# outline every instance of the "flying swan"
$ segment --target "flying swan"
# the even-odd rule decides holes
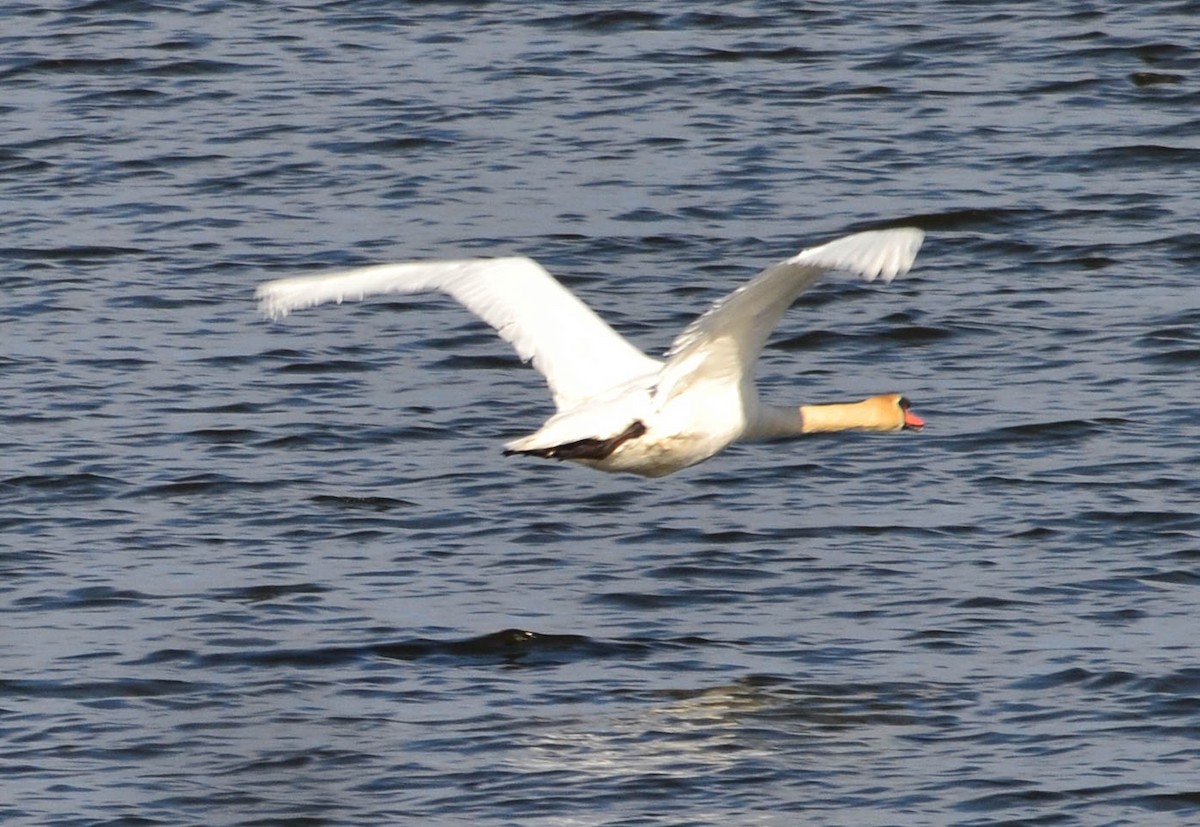
[[[848,430],[896,431],[924,426],[901,394],[880,395],[855,403],[781,407],[760,403],[754,381],[754,368],[768,337],[788,307],[825,272],[832,270],[855,272],[870,281],[880,276],[885,283],[910,270],[925,234],[916,228],[899,228],[857,233],[804,251],[772,266],[713,305],[683,330],[662,360],[649,357],[629,343],[533,260],[524,257],[383,264],[327,274],[283,279],[261,284],[256,293],[261,314],[274,320],[300,308],[381,294],[444,291],[490,325],[545,377],[558,410],[534,433],[506,443],[504,453],[570,460],[605,471],[660,477],[706,460],[736,441],[787,439],[809,433]]]

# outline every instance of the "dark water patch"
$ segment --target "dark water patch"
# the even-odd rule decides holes
[[[1106,511],[1085,510],[1078,513],[1077,519],[1089,523],[1097,523],[1133,529],[1153,530],[1156,534],[1161,531],[1174,532],[1184,532],[1196,529],[1200,530],[1200,513],[1194,511],[1142,510],[1114,508]]]
[[[175,173],[196,165],[207,166],[228,162],[230,156],[214,153],[169,152],[151,155],[147,157],[118,161],[119,166],[127,169],[144,171],[148,170]],[[164,223],[162,227],[197,226],[207,226],[216,229],[227,229],[241,224],[233,219],[214,216],[189,217],[188,222]]]
[[[1111,417],[1106,418],[1071,420],[1062,420],[1006,426],[978,436],[988,442],[1003,443],[1030,443],[1045,446],[1060,446],[1073,444],[1101,434],[1105,434],[1119,426],[1131,424],[1129,419]]]
[[[1057,529],[1046,526],[1032,526],[1011,533],[1007,536],[1016,539],[1035,541],[1048,540],[1060,536],[1061,532]],[[1006,484],[1014,484],[1019,481],[1008,478],[991,477],[980,481],[984,483],[995,482]]]
[[[7,258],[17,260],[48,261],[81,265],[105,261],[110,259],[126,257],[134,258],[144,255],[146,251],[139,248],[95,245],[69,245],[65,246],[39,249],[31,248],[7,247],[0,248],[0,258]]]
[[[1030,263],[1039,267],[1054,264],[1070,265],[1085,271],[1097,271],[1123,264],[1122,260],[1114,256],[1111,245],[1103,244],[1088,244],[1084,245],[1061,243],[1041,250]],[[1119,220],[1112,210],[1095,212],[1097,214],[1080,216],[1080,221],[1094,221],[1102,217],[1111,220]],[[1144,214],[1154,210],[1135,209],[1127,212],[1138,214],[1131,221],[1153,221],[1157,216]],[[1044,293],[1065,292],[1061,290],[1043,288],[1038,291]],[[1069,216],[1063,215],[1063,220],[1070,220]],[[1079,334],[1092,331],[1073,331]]]
[[[1061,56],[1076,61],[1084,58],[1090,61],[1097,59],[1130,58],[1146,65],[1172,67],[1183,62],[1189,65],[1194,64],[1195,56],[1194,49],[1187,46],[1166,41],[1143,43],[1130,42],[1124,38],[1102,37],[1099,45],[1079,47]]]
[[[782,46],[768,46],[751,43],[743,43],[739,47],[721,48],[709,47],[687,48],[669,51],[653,51],[645,53],[642,57],[648,62],[668,66],[683,64],[694,66],[765,62],[794,63],[816,62],[827,56],[829,52],[794,45]]]
[[[295,362],[272,369],[283,374],[340,374],[366,372],[376,369],[376,366],[370,363],[361,361],[337,359],[321,361]]]
[[[213,417],[218,417],[224,415],[252,415],[275,410],[275,403],[238,400],[227,402],[220,402],[209,405],[196,405],[180,406],[164,405],[158,409],[163,413],[198,415]]]
[[[133,357],[106,357],[104,358],[86,358],[78,360],[74,363],[95,371],[107,371],[126,372],[140,370],[155,364],[152,360]]]
[[[1064,790],[1047,789],[1031,781],[1014,781],[1012,785],[1024,787],[1023,789],[992,793],[967,800],[958,804],[956,809],[968,812],[988,812],[1000,810],[1014,810],[1021,811],[1042,810],[1052,805],[1056,809],[1069,804],[1072,809],[1085,804],[1111,800],[1132,790],[1144,788],[1139,785],[1121,783]],[[1050,815],[1015,820],[1006,819],[1004,824],[1036,826],[1034,825],[1074,824],[1077,820],[1066,812],[1057,812]]]
[[[447,665],[470,666],[485,665],[543,667],[610,659],[637,660],[645,658],[659,646],[674,648],[696,645],[688,642],[605,641],[578,635],[544,634],[521,629],[507,629],[475,637],[445,640],[419,638],[390,642],[318,647],[307,649],[263,649],[199,654],[188,650],[172,652],[156,652],[151,657],[157,662],[178,658],[186,660],[199,667],[288,667],[321,669],[338,667],[363,659],[378,659],[398,661],[432,661]]]
[[[0,81],[14,80],[18,78],[27,78],[31,75],[50,74],[63,74],[84,75],[89,77],[131,73],[140,70],[145,64],[141,59],[123,58],[43,58],[26,61],[0,72]]]
[[[1134,796],[1123,799],[1118,803],[1135,806],[1156,813],[1178,813],[1183,812],[1200,813],[1200,789],[1177,792],[1163,792]]]
[[[835,349],[843,343],[853,342],[861,338],[861,334],[855,333],[849,333],[820,329],[813,329],[797,335],[787,337],[773,341],[769,345],[769,349],[790,352]]]
[[[280,361],[289,362],[311,358],[311,352],[289,348],[273,348],[259,353],[255,358],[261,361]],[[224,358],[225,357],[215,356],[206,357],[210,359]]]
[[[411,442],[444,440],[456,437],[460,434],[474,433],[476,428],[486,428],[490,420],[483,418],[464,418],[456,419],[452,427],[442,427],[426,425],[411,425],[398,427],[368,428],[356,428],[341,437],[341,441],[347,445],[352,443],[382,445]]]
[[[1192,347],[1163,348],[1157,345],[1154,352],[1137,357],[1136,361],[1144,361],[1164,365],[1185,368],[1190,368],[1200,365],[1200,346]]]
[[[736,50],[726,49],[708,49],[700,51],[696,56],[699,61],[723,63],[754,61],[780,62],[790,64],[802,64],[808,62],[815,62],[825,59],[828,55],[827,51],[799,47],[794,45],[782,46],[768,46],[751,43],[745,43]],[[888,86],[869,85],[855,90],[848,88],[840,91],[861,94],[865,93],[873,95],[890,91]]]
[[[924,213],[911,216],[910,222],[929,233],[940,231],[961,231],[970,229],[991,233],[1017,229],[1049,216],[1049,210],[1034,207],[1022,208],[984,208],[958,208],[936,213]]]
[[[1141,87],[1147,87],[1163,85],[1178,84],[1185,82],[1188,78],[1184,75],[1174,73],[1154,72],[1145,71],[1141,72],[1135,72],[1129,75],[1129,79],[1134,86]]]
[[[1200,348],[1200,330],[1192,324],[1182,324],[1158,328],[1148,331],[1142,335],[1139,344],[1148,347],[1157,347],[1161,345],[1173,346],[1180,344],[1194,344]]]
[[[1160,590],[1157,586],[1152,585],[1136,574],[1098,578],[1087,578],[1054,586],[1036,587],[1024,590],[1023,593],[1031,596],[1046,595],[1098,594],[1119,597],[1140,595],[1148,597]]]
[[[1169,223],[1172,210],[1152,200],[1150,195],[1118,195],[1105,193],[1092,196],[1088,201],[1103,205],[1095,208],[1079,208],[1055,211],[1063,220],[1082,224],[1104,221],[1155,224],[1160,223]],[[1078,250],[1092,250],[1098,255],[1112,252],[1113,246],[1106,243],[1077,244],[1065,243],[1056,245],[1055,249]]]
[[[700,588],[665,589],[658,592],[634,592],[628,591],[595,593],[588,598],[588,602],[611,605],[625,610],[644,611],[653,611],[683,606],[697,608],[704,606],[722,605],[740,602],[746,599],[744,592],[732,589]]]
[[[660,13],[629,9],[608,10],[581,12],[536,18],[533,22],[539,27],[550,31],[565,29],[596,33],[610,33],[661,29],[668,20],[668,16]]]
[[[368,543],[376,541],[385,541],[390,537],[394,537],[394,532],[385,528],[379,529],[362,529],[342,532],[335,535],[332,539],[340,542],[353,543]]]
[[[153,14],[171,10],[168,5],[150,0],[89,0],[85,2],[80,2],[71,6],[69,10],[75,14],[99,13],[118,14]],[[110,23],[121,26],[130,26],[137,25],[133,20],[118,18],[107,18]]]
[[[433,654],[464,658],[501,658],[504,662],[543,665],[612,658],[638,658],[646,655],[653,644],[628,641],[603,641],[579,635],[545,634],[519,629],[507,629],[482,636],[447,642],[423,641],[387,645],[375,649],[383,657],[406,660]]]
[[[1068,172],[1111,172],[1117,169],[1149,169],[1160,171],[1177,167],[1191,169],[1200,161],[1200,149],[1185,147],[1154,144],[1133,144],[1122,146],[1101,148],[1082,153],[1067,154],[1047,159],[1046,166],[1050,170]]]
[[[993,596],[976,596],[959,601],[954,604],[957,608],[970,609],[1005,610],[1010,609],[1018,611],[1030,609],[1034,605],[1029,601],[1018,600]]]
[[[955,332],[947,328],[922,325],[909,325],[905,326],[891,327],[882,333],[883,338],[910,345],[919,345],[942,341],[955,337]]]
[[[967,641],[969,633],[942,629],[924,630],[907,635],[905,639],[924,649],[938,652],[973,651],[975,646]]]
[[[1177,539],[1183,541],[1184,547],[1168,550],[1163,553],[1152,556],[1146,559],[1162,561],[1175,561],[1186,563],[1200,560],[1200,544],[1193,547],[1186,547],[1187,542],[1195,539],[1195,533],[1185,531],[1183,532],[1166,532],[1166,539],[1170,540]]]
[[[261,438],[261,434],[253,429],[239,428],[204,428],[187,432],[187,436],[200,442],[215,444],[250,444]]]
[[[50,162],[33,158],[21,153],[0,146],[0,174],[16,176],[42,174],[49,172],[54,167]],[[0,111],[0,116],[6,114]]]
[[[194,307],[214,306],[224,304],[228,299],[218,296],[201,296],[193,293],[185,294],[181,292],[174,295],[165,295],[161,293],[133,293],[109,298],[105,302],[106,306],[112,308],[128,308],[163,311],[168,311]]]
[[[318,143],[313,146],[338,154],[358,156],[368,156],[412,153],[420,150],[443,151],[452,147],[458,142],[458,138],[426,136],[407,136],[361,141],[341,141]]]
[[[157,602],[157,597],[134,590],[118,589],[106,586],[97,586],[74,589],[62,594],[40,595],[17,599],[14,604],[24,611],[89,610],[118,606],[145,605]]]
[[[684,581],[711,580],[726,582],[735,582],[741,580],[760,580],[774,577],[775,573],[766,569],[743,565],[685,564],[680,563],[664,566],[648,570],[647,575],[656,580],[680,580]]]
[[[171,679],[137,679],[127,678],[108,681],[80,681],[37,679],[0,679],[0,697],[29,698],[65,698],[81,700],[101,700],[119,698],[154,698],[208,692],[212,690],[210,684]]]
[[[1196,66],[1195,49],[1185,43],[1176,43],[1168,41],[1158,41],[1149,43],[1139,44],[1128,48],[1138,59],[1147,64],[1154,65],[1164,64],[1175,65],[1177,61],[1190,66]],[[1183,8],[1194,7],[1195,3],[1186,3]]]
[[[1200,233],[1192,232],[1186,232],[1166,236],[1157,243],[1165,250],[1166,257],[1173,262],[1189,267],[1193,266],[1200,262]]]
[[[88,472],[72,472],[20,475],[0,480],[0,492],[8,492],[14,494],[19,492],[52,493],[59,502],[84,500],[106,497],[128,488],[128,484],[119,478]]]
[[[258,603],[275,601],[284,598],[289,598],[299,595],[305,597],[324,594],[333,590],[328,587],[313,583],[294,583],[290,584],[265,584],[222,590],[212,593],[217,600],[226,600],[241,603]]]
[[[460,370],[511,370],[520,366],[520,361],[514,356],[505,356],[501,354],[491,355],[470,355],[454,354],[440,359],[431,365],[431,369]]]
[[[233,74],[252,71],[258,67],[253,64],[209,59],[193,59],[146,65],[142,70],[144,74],[152,77],[173,78],[183,78],[213,76],[225,74]]]
[[[263,355],[254,353],[234,354],[225,354],[206,356],[191,360],[192,364],[217,368],[241,368],[261,364],[263,360]],[[240,405],[247,408],[251,403],[239,402],[230,405]],[[286,358],[295,358],[301,354],[290,353]],[[231,407],[230,412],[238,412]],[[217,411],[215,407],[208,410]]]
[[[1144,611],[1136,609],[1120,609],[1109,611],[1105,611],[1084,615],[1082,617],[1100,624],[1122,626],[1144,619],[1147,615]]]
[[[1076,78],[1065,80],[1039,80],[1020,90],[1020,94],[1037,95],[1063,95],[1086,92],[1100,92],[1105,82],[1103,78],[1095,78]]]
[[[269,450],[280,450],[313,451],[341,447],[345,441],[345,435],[335,428],[305,427],[297,432],[295,428],[290,428],[293,432],[282,436],[263,439],[256,447]]]
[[[166,499],[183,497],[210,496],[275,488],[278,484],[274,482],[268,482],[244,480],[223,474],[206,472],[186,476],[173,481],[142,486],[127,492],[124,496],[132,498],[162,498]]]
[[[698,527],[685,527],[671,528],[659,526],[647,529],[645,533],[632,533],[619,538],[620,543],[625,544],[642,545],[652,537],[656,539],[658,544],[679,544],[691,546],[695,544],[725,546],[752,543],[764,543],[767,538],[760,533],[734,530],[722,530],[712,531]]]
[[[1088,690],[1104,690],[1119,687],[1130,688],[1142,694],[1174,694],[1195,692],[1200,685],[1200,669],[1190,668],[1159,678],[1143,677],[1131,672],[1121,671],[1100,672],[1080,667],[1072,667],[1063,670],[1021,679],[1014,683],[1015,687],[1024,690],[1038,690],[1043,691],[1061,689],[1067,687],[1078,687]]]
[[[66,411],[78,413],[90,413],[106,408],[111,401],[101,381],[98,380],[65,386],[51,385],[44,386],[41,390],[50,398],[57,400],[46,404],[45,408],[49,411]]]
[[[519,520],[530,520],[526,525],[527,534],[525,539],[534,544],[541,544],[555,541],[561,538],[569,538],[579,530],[577,524],[558,521],[550,521],[536,518],[539,513],[535,510],[530,510],[528,519],[523,515],[513,515]]]
[[[670,28],[682,30],[711,30],[722,33],[745,29],[756,29],[768,24],[768,20],[761,15],[736,13],[732,10],[703,10],[705,11],[685,12],[674,17],[669,22]],[[796,8],[788,11],[801,19],[810,18],[820,13],[815,10]],[[742,12],[747,10],[739,9],[736,12]]]
[[[290,162],[265,166],[256,170],[227,175],[211,176],[194,181],[191,186],[197,196],[250,197],[281,192],[289,186],[302,188],[307,180],[314,176],[315,169],[307,164]]]
[[[293,180],[299,180],[310,177],[320,171],[320,167],[314,163],[305,161],[299,162],[288,161],[276,164],[267,164],[251,170],[244,170],[238,173],[236,177],[223,179],[227,187],[240,188],[252,182],[272,183],[281,186]]]
[[[1139,682],[1139,688],[1148,693],[1174,695],[1185,695],[1191,697],[1200,696],[1200,667],[1189,666],[1161,676],[1141,678]]]
[[[317,495],[309,499],[312,503],[319,506],[348,511],[368,511],[381,513],[395,510],[415,507],[418,505],[411,501],[397,498],[378,496]]]
[[[143,107],[151,104],[164,105],[172,101],[172,97],[166,93],[157,90],[140,87],[131,87],[117,90],[106,90],[91,92],[68,99],[67,103],[73,105],[99,109],[119,109],[131,106]]]
[[[620,221],[625,221],[639,223],[666,223],[671,220],[671,216],[659,210],[643,207],[620,214],[614,217]]]
[[[577,501],[577,507],[584,512],[606,514],[619,512],[634,505],[643,496],[641,492],[631,489],[624,490],[611,490],[585,495]]]

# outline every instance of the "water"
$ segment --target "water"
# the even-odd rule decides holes
[[[1196,380],[1200,357],[1196,2],[1047,4],[660,4],[648,12],[602,4],[420,3],[167,4],[103,1],[9,6],[0,40],[0,288],[4,293],[0,465],[0,816],[6,824],[518,824],[1105,825],[1194,824],[1200,817],[1200,536]],[[313,310],[272,325],[255,317],[252,288],[264,279],[367,261],[518,252],[535,255],[640,346],[657,353],[709,301],[798,247],[879,222],[915,222],[930,233],[916,270],[887,288],[831,279],[809,293],[785,320],[762,364],[764,395],[777,401],[831,401],[899,389],[930,424],[921,435],[850,435],[736,449],[675,477],[652,481],[500,456],[502,441],[535,428],[550,409],[542,383],[494,335],[451,302],[426,297]]]

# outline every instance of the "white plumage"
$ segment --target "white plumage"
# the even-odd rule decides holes
[[[506,452],[574,460],[605,470],[660,476],[709,458],[737,439],[791,436],[804,431],[796,410],[759,405],[753,381],[754,367],[771,331],[794,300],[826,271],[844,270],[887,282],[909,270],[924,237],[915,227],[858,233],[804,251],[769,268],[715,304],[677,336],[664,361],[647,356],[622,337],[533,260],[521,257],[386,264],[327,274],[277,280],[260,285],[257,292],[261,313],[275,319],[309,306],[392,293],[446,292],[489,324],[547,379],[558,411],[537,432],[507,444]]]

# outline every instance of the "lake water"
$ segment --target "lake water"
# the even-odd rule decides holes
[[[103,0],[7,6],[0,38],[0,332],[0,822],[16,825],[1156,825],[1200,822],[1200,110],[1199,3],[663,3],[637,12],[597,2],[334,2],[177,4]],[[929,424],[922,434],[852,435],[734,448],[706,464],[658,481],[500,455],[502,442],[535,429],[551,409],[543,383],[492,332],[452,302],[432,295],[316,309],[271,324],[256,316],[252,290],[262,280],[367,262],[516,252],[535,256],[639,346],[657,354],[693,315],[771,262],[852,229],[903,222],[929,232],[916,269],[888,287],[830,278],[786,316],[760,367],[765,398],[799,404],[902,390]]]

